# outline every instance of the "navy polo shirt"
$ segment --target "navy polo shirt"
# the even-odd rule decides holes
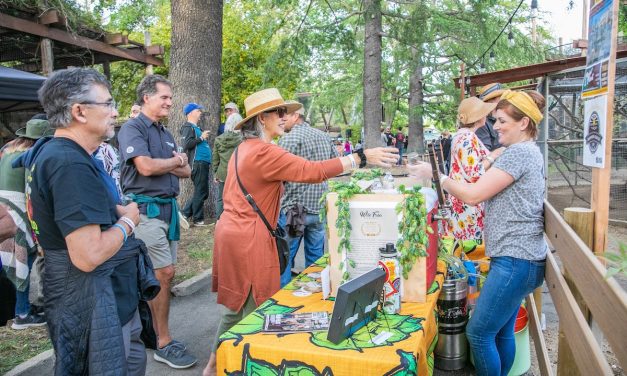
[[[124,194],[135,193],[154,197],[169,198],[178,196],[180,190],[178,177],[170,173],[158,176],[144,176],[139,173],[133,161],[134,157],[145,156],[155,159],[167,159],[173,157],[173,151],[177,150],[177,146],[171,133],[160,123],[151,121],[145,114],[141,113],[135,118],[130,119],[122,125],[118,135],[119,149],[122,158],[120,182]],[[158,218],[169,223],[171,211],[170,205],[160,205],[160,214]],[[140,205],[140,213],[146,214],[145,205]]]

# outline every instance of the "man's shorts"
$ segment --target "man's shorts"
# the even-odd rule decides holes
[[[176,263],[178,241],[169,241],[167,237],[169,224],[164,221],[157,218],[148,218],[146,215],[140,214],[140,222],[135,231],[135,236],[146,244],[154,269],[160,269]]]

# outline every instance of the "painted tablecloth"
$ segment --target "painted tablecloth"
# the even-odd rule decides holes
[[[326,311],[330,314],[333,308],[333,301],[323,300],[321,292],[302,297],[293,294],[300,284],[313,280],[308,274],[319,272],[326,266],[327,258],[323,257],[308,268],[285,287],[221,337],[217,353],[218,374],[235,375],[322,375],[327,376],[358,375],[432,375],[434,362],[433,353],[437,340],[437,319],[436,304],[443,278],[444,265],[439,263],[437,277],[429,290],[426,303],[403,303],[400,314],[387,316],[387,324],[382,314],[366,327],[361,328],[350,338],[336,345],[326,340],[327,332],[280,334],[268,334],[261,332],[265,314]],[[371,339],[383,331],[391,332],[392,336],[378,345],[372,344]]]

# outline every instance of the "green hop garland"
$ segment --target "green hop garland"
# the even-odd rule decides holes
[[[420,192],[421,186],[416,186],[408,190],[402,185],[397,188],[406,197],[396,206],[396,212],[403,214],[398,226],[400,235],[396,245],[401,256],[400,261],[403,272],[403,276],[406,280],[409,273],[418,257],[427,257],[426,249],[428,241],[427,231],[432,232],[431,228],[427,226],[426,221],[427,216],[423,196]],[[354,195],[367,193],[356,182],[363,180],[369,181],[377,179],[384,175],[381,169],[355,171],[349,182],[329,181],[329,190],[321,197],[320,202],[323,208],[320,212],[320,221],[326,221],[326,197],[328,193],[333,192],[339,196],[336,202],[337,212],[337,219],[335,223],[339,240],[338,253],[345,251],[346,259],[350,267],[354,267],[355,263],[350,257],[351,248],[350,239],[352,228],[350,221],[350,208],[349,201]],[[346,270],[342,277],[342,283],[350,279],[350,274]],[[340,271],[344,269],[344,261],[339,264]]]

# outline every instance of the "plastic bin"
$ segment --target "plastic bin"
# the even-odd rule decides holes
[[[519,376],[525,374],[530,368],[531,363],[530,354],[530,347],[528,323],[528,315],[525,307],[521,306],[518,312],[515,324],[515,334],[516,352],[514,362],[508,376]]]

